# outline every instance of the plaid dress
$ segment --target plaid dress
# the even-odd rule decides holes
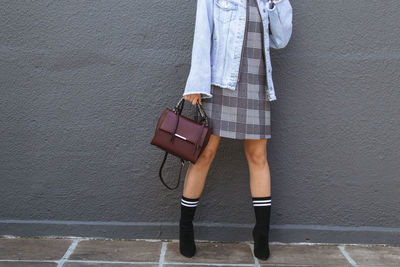
[[[209,120],[209,126],[213,128],[213,134],[218,136],[236,139],[260,139],[271,138],[270,109],[270,101],[267,101],[266,91],[267,85],[265,59],[263,51],[263,33],[261,17],[257,5],[256,0],[247,0],[247,30],[244,37],[244,43],[242,60],[239,72],[240,80],[235,90],[232,90],[214,85],[211,86],[211,92],[214,97],[202,99],[202,106]]]

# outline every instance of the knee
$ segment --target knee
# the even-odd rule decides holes
[[[216,152],[217,151],[213,149],[209,149],[205,148],[200,155],[196,163],[197,166],[198,164],[205,165],[210,165],[212,162],[215,156]]]
[[[267,155],[266,151],[264,151],[260,149],[261,150],[255,150],[250,152],[246,152],[246,156],[249,164],[259,166],[263,166],[266,164],[267,160]]]

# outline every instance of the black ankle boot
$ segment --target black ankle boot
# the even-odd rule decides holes
[[[180,230],[179,234],[180,246],[180,253],[186,257],[193,257],[195,254],[196,250],[196,246],[194,240],[194,232],[192,223],[191,223],[187,225],[184,223],[180,222]]]
[[[267,260],[268,259],[270,255],[269,244],[268,237],[269,239],[269,227],[255,225],[252,231],[252,232],[254,243],[254,255],[259,259],[263,260]]]
[[[271,209],[271,197],[270,196],[266,197],[253,197],[253,205],[255,213],[256,219],[256,223],[252,231],[252,234],[254,242],[254,255],[259,259],[263,260],[267,260],[270,256],[269,243],[270,217]]]
[[[194,239],[193,218],[194,218],[195,212],[199,199],[199,198],[193,199],[195,198],[187,198],[182,195],[181,198],[181,216],[179,224],[179,239],[180,253],[186,257],[193,257],[196,251],[196,247]]]

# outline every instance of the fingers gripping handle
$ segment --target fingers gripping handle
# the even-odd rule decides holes
[[[196,108],[198,112],[199,112],[201,116],[205,121],[205,125],[207,128],[209,124],[208,121],[208,117],[201,104],[200,105],[198,101],[196,103]],[[184,97],[185,96],[181,97],[177,104],[174,106],[173,110],[174,112],[178,111],[180,113],[176,113],[180,115],[182,112],[184,104]]]

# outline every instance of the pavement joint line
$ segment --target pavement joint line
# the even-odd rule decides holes
[[[78,225],[91,225],[114,226],[172,226],[174,227],[178,225],[178,222],[145,222],[141,221],[135,222],[111,221],[86,221],[52,220],[29,220],[7,219],[1,219],[0,223],[9,224],[33,224]],[[272,229],[288,229],[292,230],[295,229],[333,231],[356,231],[379,232],[385,232],[400,233],[400,227],[387,227],[365,226],[344,226],[322,225],[303,225],[289,224],[275,225],[271,224],[270,227]],[[226,223],[221,223],[215,222],[211,223],[207,222],[194,222],[195,226],[216,227],[227,227],[250,228],[254,224]]]
[[[162,267],[164,264],[166,251],[167,249],[167,244],[169,243],[165,242],[162,242],[162,245],[160,251],[159,266],[160,267]]]
[[[260,267],[259,261],[258,260],[255,256],[254,253],[254,249],[253,251],[254,247],[254,246],[255,245],[250,242],[246,242],[249,246],[251,250],[252,255],[255,263],[254,266],[256,267]]]
[[[69,258],[76,248],[78,244],[80,241],[80,239],[75,239],[71,244],[64,255],[58,262],[57,267],[63,267],[64,264]]]
[[[71,239],[90,240],[113,240],[136,241],[161,242],[165,241],[166,242],[178,242],[178,239],[151,239],[141,238],[127,239],[123,238],[101,237],[92,237],[70,236],[60,236],[56,235],[40,236],[27,236],[5,235],[0,235],[0,239],[4,238],[5,239],[21,239],[25,238],[46,239]],[[393,247],[397,247],[400,245],[396,245],[384,243],[346,243],[330,242],[332,243],[324,242],[288,242],[274,241],[270,241],[269,244],[272,245],[290,245],[299,246],[303,245],[316,246],[326,245],[333,246],[337,246],[341,245],[352,246],[371,247],[378,246]],[[224,241],[202,240],[199,239],[195,242],[216,243],[231,243],[250,242],[248,241]]]
[[[341,252],[343,255],[352,266],[358,266],[357,264],[347,252],[345,249],[346,248],[342,245],[339,245],[338,247]]]

